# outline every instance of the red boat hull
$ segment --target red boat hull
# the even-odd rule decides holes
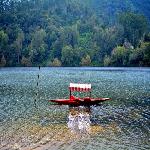
[[[59,105],[71,105],[75,106],[90,105],[96,105],[100,103],[111,99],[109,98],[78,98],[76,99],[63,99],[49,100],[50,102],[54,102],[58,104]]]

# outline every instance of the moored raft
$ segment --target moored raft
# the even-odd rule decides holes
[[[70,91],[70,95],[69,99],[60,99],[50,100],[48,101],[53,102],[59,105],[64,105],[79,106],[86,106],[97,105],[102,102],[109,100],[111,99],[109,98],[92,98],[91,95],[91,84],[84,84],[70,83],[69,89]],[[73,94],[73,92],[88,92],[89,94],[89,96],[87,97],[82,98],[78,97],[75,97]]]

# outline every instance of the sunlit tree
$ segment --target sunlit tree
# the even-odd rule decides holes
[[[50,63],[50,66],[56,67],[60,67],[62,65],[60,60],[57,58],[56,57],[53,61],[53,62]]]
[[[89,55],[87,55],[81,59],[81,65],[84,66],[90,66],[91,64],[91,59]]]
[[[6,60],[4,56],[3,54],[0,62],[0,67],[4,67],[6,64]]]

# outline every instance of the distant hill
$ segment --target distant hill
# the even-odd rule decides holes
[[[116,20],[116,15],[125,11],[130,11],[139,13],[144,14],[150,21],[150,0],[89,0],[89,6],[92,6],[93,10],[96,11],[97,14],[104,19],[106,20],[104,21],[114,22],[115,18]]]
[[[150,0],[130,0],[130,1],[134,7],[135,10],[141,13],[143,13],[150,21]]]

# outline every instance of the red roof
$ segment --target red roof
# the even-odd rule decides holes
[[[70,83],[69,89],[72,91],[84,92],[88,92],[91,91],[91,84],[80,84],[74,83]]]

